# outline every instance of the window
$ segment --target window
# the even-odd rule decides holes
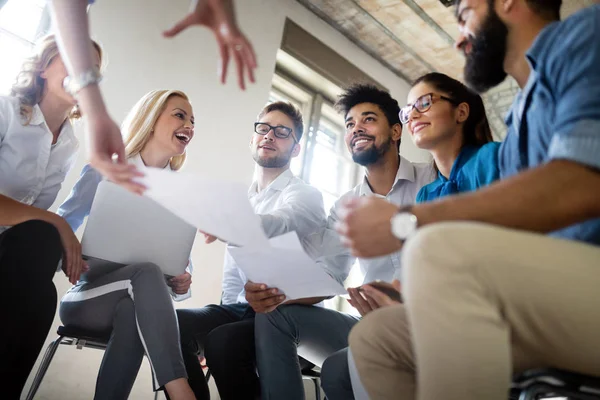
[[[304,120],[304,134],[301,140],[302,150],[298,157],[292,160],[291,169],[293,173],[322,192],[326,209],[328,212],[337,199],[358,183],[361,169],[353,162],[344,142],[344,127],[342,117],[333,109],[333,103],[318,91],[305,86],[276,72],[269,97],[269,103],[275,101],[289,101],[302,111]]]
[[[36,39],[43,35],[49,30],[50,24],[50,17],[46,5],[46,0],[8,0],[4,6],[0,9],[0,52],[3,56],[0,65],[0,93],[5,94],[9,92],[11,87],[25,57],[29,55],[34,43]]]

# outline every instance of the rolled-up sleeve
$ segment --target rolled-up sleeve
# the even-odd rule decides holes
[[[600,10],[596,6],[589,11],[597,14],[597,18],[580,18],[579,23],[569,25],[568,29],[563,29],[563,39],[568,45],[566,54],[556,52],[546,65],[547,75],[554,77],[555,96],[557,100],[555,114],[554,133],[549,145],[547,161],[560,159],[574,161],[600,170],[600,47],[597,43],[600,36]]]
[[[295,231],[301,240],[310,235],[323,229],[325,225],[326,221],[322,195],[317,189],[309,185],[302,184],[288,186],[282,196],[283,202],[283,206],[267,214],[260,214],[261,223],[267,237],[274,237],[289,232]]]
[[[341,197],[332,208],[329,215],[326,228],[322,234],[322,239],[320,249],[320,256],[316,259],[316,263],[322,267],[326,272],[342,285],[347,278],[352,267],[356,259],[351,253],[349,249],[344,246],[341,242],[340,236],[335,229],[335,224],[339,221],[338,210],[346,196]]]

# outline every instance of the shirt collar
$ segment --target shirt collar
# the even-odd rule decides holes
[[[414,167],[411,162],[404,157],[400,156],[400,161],[394,184],[389,192],[393,191],[400,181],[405,180],[412,182],[415,182],[415,172]],[[360,196],[369,195],[374,195],[368,182],[366,174],[360,186]]]
[[[45,123],[46,122],[42,112],[39,106],[39,105],[36,104],[32,109],[32,113],[31,118],[29,124],[32,125],[40,125]],[[71,123],[68,121],[64,122],[67,123]]]
[[[288,169],[282,173],[265,188],[265,190],[274,189],[272,190],[281,191],[286,188],[291,180],[294,176],[291,170]],[[254,181],[250,187],[248,191],[248,195],[254,195],[258,193],[258,182]]]
[[[149,168],[145,165],[140,153],[138,153],[128,159],[129,163],[133,164],[137,167],[141,169]],[[162,169],[168,170],[172,170],[170,163],[170,162]]]
[[[534,40],[534,42],[526,53],[526,56],[530,65],[533,71],[536,67],[538,58],[542,55],[548,45],[548,40],[545,38],[550,35],[553,30],[560,24],[560,21],[555,21],[544,27]]]

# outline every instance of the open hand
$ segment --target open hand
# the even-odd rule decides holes
[[[214,33],[219,49],[221,61],[219,71],[221,82],[225,84],[230,57],[232,54],[237,67],[238,83],[241,89],[245,91],[245,70],[251,82],[255,83],[254,70],[257,66],[255,53],[251,44],[239,28],[236,21],[232,0],[192,0],[192,11],[171,28],[162,33],[166,37],[173,37],[193,25],[198,25],[207,27]]]

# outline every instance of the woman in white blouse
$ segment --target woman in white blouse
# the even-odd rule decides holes
[[[0,335],[0,383],[3,398],[18,398],[48,333],[56,310],[56,291],[52,281],[61,257],[63,270],[71,282],[76,282],[85,265],[81,257],[81,245],[65,220],[47,209],[53,204],[64,180],[76,157],[78,142],[74,135],[71,121],[80,117],[75,100],[62,87],[67,73],[53,36],[48,36],[39,42],[32,56],[25,61],[9,96],[0,96],[0,274],[0,303],[3,326]],[[102,52],[98,43],[92,43],[97,67],[101,64]]]
[[[150,263],[142,263],[125,266],[109,263],[100,269],[93,268],[81,277],[80,281],[68,291],[61,301],[59,311],[63,324],[102,333],[110,333],[110,338],[98,376],[94,398],[115,400],[128,398],[145,352],[148,356],[154,377],[155,389],[165,387],[171,399],[193,399],[194,395],[189,387],[180,349],[177,322],[167,285],[178,295],[187,294],[191,283],[191,275],[189,271],[171,279],[165,285],[165,279],[159,267]],[[147,167],[164,168],[177,171],[184,164],[187,146],[194,136],[194,114],[187,97],[183,92],[172,90],[156,90],[148,93],[133,107],[122,126],[125,137],[126,158],[141,170]],[[76,231],[90,211],[97,187],[103,178],[99,172],[86,164],[79,179],[68,198],[60,207],[58,212]]]

